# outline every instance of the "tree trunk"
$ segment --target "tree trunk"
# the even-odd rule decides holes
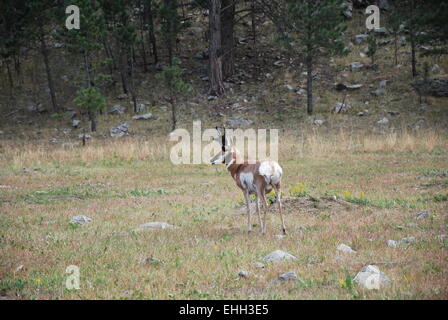
[[[172,112],[172,130],[173,132],[176,128],[177,122],[176,116],[176,112],[175,101],[172,95],[171,94],[170,101]]]
[[[96,132],[96,114],[95,110],[89,109],[88,111],[89,119],[91,122],[91,130],[92,132]]]
[[[148,42],[152,48],[152,53],[154,57],[154,63],[158,63],[158,57],[156,39],[154,31],[154,22],[152,6],[152,0],[148,1],[145,1],[144,10],[145,24],[149,25],[148,26]]]
[[[234,25],[235,7],[234,0],[222,0],[222,7],[223,11],[221,13],[221,30],[222,52],[222,67],[223,79],[226,79],[234,74],[235,57],[234,50]]]
[[[52,77],[51,68],[49,62],[48,50],[47,49],[43,33],[42,34],[40,38],[41,44],[41,54],[42,54],[45,66],[50,93],[53,109],[56,113],[59,109],[56,99],[54,86]]]
[[[307,111],[308,115],[312,115],[313,111],[313,89],[312,84],[313,78],[312,80],[313,65],[312,56],[309,54],[306,59],[307,73]]]
[[[417,75],[416,66],[416,50],[415,35],[414,20],[413,22],[414,16],[414,8],[415,4],[413,0],[411,2],[410,8],[411,12],[411,16],[410,31],[411,52],[412,75],[414,77],[418,76]]]
[[[398,34],[397,32],[394,36],[394,61],[395,65],[398,65]]]
[[[256,33],[255,16],[255,0],[252,0],[251,7],[251,14],[252,32],[253,42],[255,45],[256,41]]]
[[[210,40],[209,43],[209,69],[210,89],[209,93],[213,95],[222,95],[225,90],[223,82],[222,63],[221,33],[221,5],[220,0],[210,0],[209,27]]]

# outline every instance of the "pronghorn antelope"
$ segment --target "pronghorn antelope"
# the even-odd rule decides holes
[[[251,232],[252,227],[251,223],[250,202],[250,194],[256,194],[256,205],[259,224],[261,233],[266,234],[266,216],[267,204],[265,195],[274,189],[275,190],[280,214],[282,231],[286,235],[284,220],[282,215],[281,192],[281,187],[282,169],[276,161],[268,160],[264,160],[251,164],[243,161],[242,157],[238,150],[227,141],[224,128],[224,135],[216,128],[221,139],[221,144],[222,150],[211,159],[211,164],[218,164],[225,163],[228,170],[238,186],[243,192],[245,198],[247,210],[247,220],[248,232]],[[264,213],[263,223],[260,212],[260,199],[262,204]]]

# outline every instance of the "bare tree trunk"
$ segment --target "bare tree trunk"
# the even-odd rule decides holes
[[[307,76],[307,113],[312,116],[313,110],[313,88],[312,84],[313,78],[312,80],[313,64],[312,57],[309,53],[306,58]]]
[[[252,0],[251,7],[251,12],[252,32],[253,42],[255,45],[256,41],[256,32],[255,15],[255,0]]]
[[[41,54],[42,54],[45,66],[50,93],[53,109],[56,113],[59,109],[56,99],[54,85],[52,77],[51,68],[49,63],[49,59],[48,52],[43,34],[43,32],[40,34],[42,34],[40,38],[41,44]]]
[[[209,68],[210,90],[210,94],[217,95],[222,95],[225,90],[223,82],[222,63],[221,33],[221,0],[210,0],[209,27],[210,40],[209,43]]]
[[[158,61],[157,45],[154,30],[154,20],[152,6],[152,0],[150,1],[145,1],[144,10],[145,24],[147,24],[149,29],[148,32],[148,42],[152,48],[152,53],[154,56],[154,63],[157,63]]]
[[[234,0],[222,0],[222,7],[223,9],[221,13],[221,30],[222,52],[222,67],[223,79],[226,79],[234,74],[235,68],[234,32],[234,25],[235,7]]]
[[[172,111],[172,130],[173,132],[176,128],[177,123],[176,112],[176,107],[174,98],[172,94],[171,94],[170,98],[170,102]]]
[[[398,65],[398,33],[395,33],[394,38],[394,61],[395,65]]]
[[[412,21],[414,18],[414,10],[415,4],[414,0],[412,0],[411,3],[410,8],[411,12],[411,16],[410,31],[411,53],[412,74],[413,78],[417,76],[416,65],[416,51],[415,34],[414,21]]]

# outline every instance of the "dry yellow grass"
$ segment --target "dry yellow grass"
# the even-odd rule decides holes
[[[447,233],[446,197],[447,191],[447,137],[432,131],[411,132],[406,130],[379,135],[363,135],[340,131],[334,135],[316,130],[309,132],[286,132],[280,135],[280,162],[285,170],[284,183],[286,221],[289,235],[281,241],[274,236],[279,233],[279,218],[273,210],[268,217],[268,234],[264,237],[257,233],[246,234],[245,218],[240,209],[241,194],[224,168],[205,165],[172,165],[169,160],[170,144],[165,137],[155,137],[148,140],[133,138],[111,141],[93,140],[85,147],[66,148],[23,143],[2,142],[0,181],[6,188],[0,189],[1,293],[9,298],[32,299],[102,299],[115,298],[178,299],[184,298],[223,299],[233,298],[288,299],[412,299],[447,299],[446,242],[437,237]],[[376,263],[392,280],[392,286],[387,289],[368,291],[357,286],[346,288],[339,283],[353,277],[366,263]],[[265,269],[257,269],[253,263],[277,248],[298,256],[298,261],[266,265]],[[78,265],[81,272],[81,290],[64,289],[67,265]],[[134,227],[149,221],[165,221],[181,228],[173,230],[133,232]],[[386,240],[406,237],[415,236],[415,244],[398,248],[387,248]],[[276,282],[278,273],[295,271],[301,281],[284,283]],[[94,219],[91,223],[80,227],[70,226],[70,217],[81,214]],[[352,246],[359,253],[348,257],[335,251],[340,242]],[[432,218],[415,221],[414,216],[423,209],[431,211]],[[139,264],[140,260],[150,255],[163,261]],[[250,272],[248,279],[238,278],[240,268]],[[338,201],[327,200],[328,195],[337,195]],[[304,191],[300,196],[288,190]]]

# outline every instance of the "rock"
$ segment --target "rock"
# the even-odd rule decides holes
[[[80,120],[74,119],[73,121],[72,119],[72,124],[71,124],[73,128],[78,128],[79,124],[80,124]]]
[[[136,108],[136,112],[139,113],[145,110],[148,107],[145,104],[141,103],[139,104],[137,104]]]
[[[228,119],[227,123],[228,122],[231,126],[243,126],[250,125],[254,122],[253,121],[249,119],[239,118],[231,118],[233,119]]]
[[[397,241],[393,240],[387,240],[387,246],[390,247],[397,247],[399,245]]]
[[[282,60],[278,60],[274,62],[274,66],[279,67],[283,66],[284,64]]]
[[[313,121],[314,125],[319,126],[321,126],[324,122],[324,120],[321,120],[317,119]]]
[[[415,216],[415,219],[419,220],[422,219],[427,218],[431,216],[429,212],[425,210],[426,211],[423,211],[419,213]]]
[[[83,138],[87,139],[91,139],[92,138],[90,134],[86,134],[82,133],[78,135],[78,139],[83,139]]]
[[[363,87],[363,85],[362,84],[346,85],[342,83],[337,83],[335,86],[336,90],[340,91],[345,90],[353,91],[359,89]]]
[[[400,114],[400,112],[391,110],[392,111],[388,111],[386,112],[392,116],[396,116]]]
[[[419,79],[410,84],[417,92],[418,94],[423,95],[428,95],[438,97],[448,97],[448,79],[436,78],[428,78],[426,85],[424,79]]]
[[[110,133],[111,137],[122,137],[130,133],[128,131],[128,126],[129,126],[127,122],[123,122],[125,123],[122,123],[116,127],[110,129]]]
[[[288,253],[281,250],[276,250],[264,257],[263,260],[271,262],[278,262],[284,260],[294,260],[298,259],[294,256]]]
[[[294,91],[294,89],[291,85],[287,84],[283,86],[285,87],[285,88],[290,91]]]
[[[387,85],[388,80],[383,80],[379,82],[379,87],[381,88],[385,88]]]
[[[392,41],[387,39],[386,39],[382,39],[377,42],[379,46],[383,46],[387,45]]]
[[[175,226],[167,223],[165,222],[149,222],[139,226],[139,227],[135,229],[135,231],[144,230],[148,230],[167,229],[175,229],[179,228]]]
[[[297,276],[295,272],[289,271],[291,272],[284,273],[279,275],[278,279],[282,281],[293,281],[298,280]]]
[[[122,100],[129,98],[128,97],[128,95],[124,93],[119,95],[118,94],[117,99]]]
[[[263,263],[259,262],[254,262],[253,264],[256,268],[260,268],[261,269],[265,268],[265,265]]]
[[[152,118],[152,114],[151,113],[147,113],[147,114],[140,115],[136,115],[132,117],[132,119],[137,120],[145,120],[150,119]]]
[[[126,109],[126,107],[119,105],[114,105],[109,111],[110,114],[124,114],[124,113]]]
[[[357,34],[359,35],[355,35],[354,40],[355,43],[357,44],[361,44],[367,40],[368,39],[368,35],[366,34]]]
[[[377,290],[383,287],[390,285],[391,282],[389,278],[375,266],[371,265],[367,265],[355,276],[354,281],[365,288],[370,290],[375,289]]]
[[[378,28],[374,28],[372,31],[376,34],[381,35],[387,35],[388,33],[386,28],[382,27]]]
[[[364,67],[364,65],[362,63],[358,62],[352,62],[350,65],[350,70],[353,72],[357,72],[363,69]]]
[[[333,112],[336,113],[340,113],[347,112],[351,107],[351,106],[345,103],[337,102],[333,109]]]
[[[238,270],[238,275],[243,278],[248,278],[249,274],[249,272],[244,270],[240,270],[239,272]]]
[[[388,240],[387,242],[387,246],[392,247],[397,247],[403,244],[409,244],[415,242],[415,238],[413,237],[406,237],[408,238],[403,238],[397,241],[393,240]]]
[[[158,264],[163,263],[160,259],[150,256],[151,257],[147,257],[142,259],[137,263],[140,264],[144,264],[153,263]]]
[[[207,100],[210,101],[214,100],[218,98],[219,97],[211,95],[207,97]]]
[[[282,240],[285,236],[281,234],[277,234],[279,235],[275,235],[274,237],[279,240]]]
[[[206,51],[199,51],[201,52],[197,52],[194,56],[195,59],[203,60],[208,59],[209,55],[208,57],[208,52]]]
[[[378,3],[378,7],[382,10],[389,11],[393,8],[392,7],[388,0],[379,0]]]
[[[353,5],[350,1],[346,1],[342,3],[342,7],[343,11],[342,13],[346,19],[352,19],[353,13]]]
[[[27,107],[27,110],[30,112],[35,112],[42,113],[47,111],[45,107],[40,103],[36,104],[34,104]]]
[[[93,220],[92,219],[88,217],[81,215],[77,216],[73,216],[71,220],[71,223],[76,224],[85,225],[83,224],[89,223]]]
[[[370,92],[373,95],[379,97],[377,96],[382,96],[386,94],[386,90],[382,88],[379,88],[375,90]]]
[[[341,251],[345,253],[349,253],[352,254],[357,252],[350,247],[344,244],[340,244],[337,248],[338,251]]]
[[[78,146],[81,144],[78,142],[64,142],[63,144],[62,142],[62,147],[73,147]]]
[[[389,120],[385,117],[382,119],[377,121],[377,124],[381,125],[385,125],[389,123]]]
[[[438,64],[436,64],[431,68],[431,72],[436,74],[440,72],[440,68]]]

